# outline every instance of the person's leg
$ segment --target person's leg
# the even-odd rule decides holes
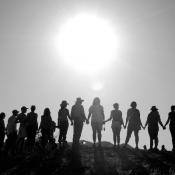
[[[138,148],[139,137],[138,132],[139,134],[139,130],[135,130],[134,132],[135,138],[136,148]]]
[[[67,121],[64,125],[64,129],[63,138],[63,142],[66,142],[66,137],[68,129],[68,123]]]
[[[93,142],[95,145],[96,141],[96,131],[97,133],[96,123],[92,123],[91,126],[92,126],[93,138]]]
[[[155,149],[159,148],[158,147],[158,136],[154,139],[155,141]]]
[[[117,141],[118,147],[120,144],[120,134],[121,128],[118,128],[116,131]]]
[[[73,141],[74,144],[79,144],[79,142],[81,135],[83,127],[83,122],[75,121],[74,122],[74,128]]]
[[[132,131],[129,127],[127,130],[127,134],[125,142],[125,145],[127,145],[131,136],[132,132]]]
[[[175,132],[173,127],[170,127],[170,134],[171,132],[172,141],[173,149],[171,150],[175,151]]]
[[[154,149],[153,148],[153,139],[150,135],[150,150]]]
[[[114,146],[116,146],[116,131],[115,127],[112,127],[113,134],[113,138]]]
[[[60,126],[59,130],[60,130],[58,142],[61,144],[62,138],[63,138],[64,128],[63,124],[60,124]]]
[[[2,148],[4,143],[4,137],[5,137],[4,133],[1,133],[0,136],[0,152]]]
[[[102,136],[101,131],[102,131],[102,127],[101,123],[97,123],[97,131],[98,137],[99,145],[101,145],[101,140]]]

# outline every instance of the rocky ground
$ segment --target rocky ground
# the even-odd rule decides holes
[[[94,147],[91,143],[83,141],[81,145],[79,151],[73,152],[71,148],[70,144],[64,147],[53,149],[48,148],[47,150],[43,150],[38,147],[32,154],[22,154],[17,156],[7,157],[2,154],[0,161],[0,174],[5,175],[31,175],[42,174],[57,175],[55,174],[64,175],[80,175],[78,174],[87,175],[128,175],[126,174],[135,175],[145,175],[150,174],[154,175],[156,174],[160,175],[165,174],[175,175],[175,154],[171,152],[167,151],[162,152],[156,151],[136,150],[130,147],[125,148],[122,146],[119,148],[113,148],[112,144],[107,142],[103,142],[102,147]]]

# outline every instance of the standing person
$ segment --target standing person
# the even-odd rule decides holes
[[[82,105],[83,100],[81,98],[77,98],[76,101],[75,105],[72,106],[71,113],[71,118],[73,121],[74,130],[73,137],[73,146],[72,144],[73,149],[75,149],[79,147],[79,142],[81,135],[83,127],[83,123],[86,121],[87,121],[84,110],[84,107]]]
[[[4,143],[5,133],[5,125],[4,121],[5,117],[6,116],[4,112],[0,113],[0,152],[2,148]]]
[[[119,109],[119,104],[117,103],[115,103],[113,104],[114,110],[111,111],[111,114],[109,119],[104,122],[105,123],[111,120],[112,120],[112,124],[111,128],[112,127],[113,134],[114,148],[116,145],[116,141],[117,139],[117,144],[119,147],[120,143],[120,136],[121,126],[122,124],[124,128],[124,121],[123,123],[122,113]]]
[[[150,138],[150,150],[154,149],[153,148],[153,140],[155,143],[155,148],[157,151],[158,143],[158,134],[159,128],[158,124],[160,124],[161,125],[163,129],[165,129],[161,121],[159,113],[157,108],[155,107],[157,106],[152,106],[151,108],[151,112],[149,114],[147,118],[147,120],[145,124],[145,128],[144,126],[145,129],[148,124],[148,131]]]
[[[103,107],[100,103],[100,101],[99,97],[95,97],[97,98],[94,98],[92,106],[90,106],[89,110],[88,119],[87,123],[89,123],[89,120],[92,115],[91,122],[91,123],[93,134],[93,142],[95,146],[96,143],[96,135],[98,135],[99,146],[101,146],[101,139],[102,135],[101,134],[103,122],[105,118],[104,113]]]
[[[127,134],[125,142],[125,146],[127,145],[131,136],[132,132],[134,132],[135,137],[136,149],[138,149],[139,135],[138,136],[139,130],[140,130],[142,126],[143,129],[143,127],[140,117],[140,112],[137,108],[136,110],[137,104],[135,101],[131,102],[131,107],[129,110],[128,108],[126,122],[125,127],[126,129],[128,123]]]
[[[51,132],[52,122],[51,113],[49,108],[45,108],[44,111],[43,115],[41,117],[41,121],[39,129],[41,130],[42,138],[41,140],[43,148],[45,148],[45,147],[47,144],[50,138],[50,134]]]
[[[24,143],[26,135],[26,120],[27,118],[26,113],[28,108],[24,106],[21,107],[21,112],[17,117],[17,118],[16,122],[19,123],[20,123],[18,135],[17,142],[17,149],[19,152],[23,151]]]
[[[61,108],[58,113],[58,126],[60,130],[60,133],[58,142],[61,144],[61,142],[66,143],[67,143],[66,138],[67,133],[69,124],[68,119],[68,117],[71,122],[71,124],[73,124],[71,119],[70,117],[69,110],[66,108],[68,104],[67,101],[64,100],[60,105]]]
[[[28,151],[31,151],[33,149],[35,142],[36,133],[38,128],[38,123],[37,121],[38,115],[39,114],[35,113],[36,108],[33,104],[31,107],[31,112],[27,114],[26,128],[27,136],[27,145]]]
[[[20,111],[14,110],[12,111],[12,115],[13,116],[9,117],[7,125],[7,136],[6,147],[6,151],[12,153],[10,154],[14,154],[16,144],[17,136],[17,128],[16,124],[17,116],[19,112]]]
[[[173,149],[171,150],[175,151],[175,107],[173,104],[171,107],[171,112],[169,112],[167,122],[166,120],[165,128],[167,124],[170,123],[169,126],[170,131],[172,138]]]

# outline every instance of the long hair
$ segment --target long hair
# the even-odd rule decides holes
[[[44,114],[42,115],[46,116],[50,116],[50,112],[51,113],[49,108],[45,108],[44,110]]]
[[[99,97],[95,97],[93,101],[93,105],[100,105],[100,98]]]

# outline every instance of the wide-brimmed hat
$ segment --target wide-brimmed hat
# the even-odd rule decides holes
[[[76,102],[83,102],[85,100],[81,99],[81,97],[78,97],[76,100]]]
[[[65,105],[69,105],[69,103],[65,100],[63,100],[60,105],[61,106]]]
[[[159,110],[158,109],[156,106],[152,106],[150,110],[155,111]]]
[[[29,109],[25,106],[22,106],[21,109],[22,110],[24,110]]]
[[[15,109],[15,110],[12,111],[13,114],[18,114],[19,112],[19,111]]]

